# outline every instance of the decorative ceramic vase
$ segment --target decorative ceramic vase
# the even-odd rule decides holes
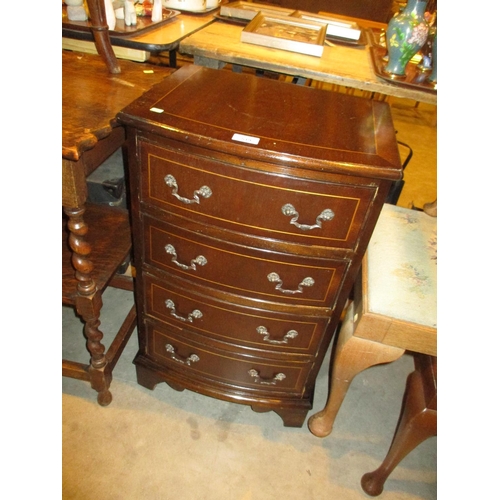
[[[388,74],[396,76],[405,76],[405,70],[408,63],[415,54],[422,48],[426,41],[428,35],[429,27],[424,15],[428,0],[408,0],[407,5],[401,13],[393,17],[389,22],[386,34],[386,43],[388,51],[388,62],[384,70]]]

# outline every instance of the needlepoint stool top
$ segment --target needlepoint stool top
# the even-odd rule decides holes
[[[437,219],[421,212],[389,204],[385,204],[380,215],[365,256],[367,275],[368,306],[369,311],[384,316],[437,329]]]

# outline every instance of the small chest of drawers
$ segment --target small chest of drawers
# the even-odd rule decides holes
[[[123,110],[117,118],[126,126],[138,316],[139,348],[135,361],[139,383],[152,389],[160,382],[237,403],[250,404],[255,411],[277,411],[286,426],[301,426],[312,404],[316,376],[338,325],[339,319],[391,183],[403,175],[388,104],[246,75],[186,65]]]

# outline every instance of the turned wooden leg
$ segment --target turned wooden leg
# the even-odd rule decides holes
[[[92,20],[91,27],[97,51],[103,58],[110,73],[115,74],[121,73],[120,66],[113,50],[109,35],[109,29],[106,20],[106,15],[102,8],[103,6],[98,2],[88,2],[88,6],[91,20]]]
[[[99,330],[100,322],[99,318],[102,305],[102,296],[91,276],[93,265],[90,259],[91,247],[85,238],[88,232],[88,227],[83,218],[86,208],[63,208],[68,217],[69,243],[72,253],[72,263],[75,270],[75,276],[78,282],[75,303],[76,310],[85,323],[84,329],[87,340],[87,347],[91,356],[89,370],[91,387],[98,392],[98,401],[103,407],[111,403],[112,397],[109,388],[111,381],[111,373],[106,370],[107,362],[105,354],[105,347],[101,342],[104,334]]]
[[[112,395],[109,389],[112,377],[111,371],[107,369],[108,361],[104,353],[106,348],[101,342],[104,334],[99,330],[100,322],[99,318],[102,305],[101,294],[96,292],[93,296],[87,297],[78,296],[76,299],[76,309],[78,313],[84,321],[84,330],[87,341],[87,348],[91,356],[88,372],[90,376],[90,383],[92,388],[98,393],[97,397],[98,403],[102,406],[106,406],[110,404],[112,400]]]
[[[331,382],[330,392],[325,409],[309,417],[308,426],[311,433],[318,437],[326,437],[331,433],[334,421],[353,378],[362,371],[372,366],[393,361],[397,359],[403,355],[405,350],[354,336],[353,311],[354,305],[352,302],[348,309],[340,331],[337,346],[332,355],[332,364],[333,368]]]
[[[431,437],[437,435],[437,411],[427,408],[421,375],[417,370],[409,375],[400,418],[393,441],[387,455],[379,468],[372,472],[364,474],[361,480],[361,486],[366,493],[372,496],[377,496],[382,492],[387,478],[404,457],[421,443]]]

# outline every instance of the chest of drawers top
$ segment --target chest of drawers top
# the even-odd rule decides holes
[[[149,132],[223,155],[240,158],[243,165],[251,166],[254,159],[277,165],[284,175],[293,175],[293,167],[301,167],[317,173],[336,173],[372,178],[398,180],[401,176],[401,166],[389,105],[384,103],[328,91],[308,88],[244,74],[238,74],[187,64],[150,90],[118,114],[118,121],[144,133]]]

